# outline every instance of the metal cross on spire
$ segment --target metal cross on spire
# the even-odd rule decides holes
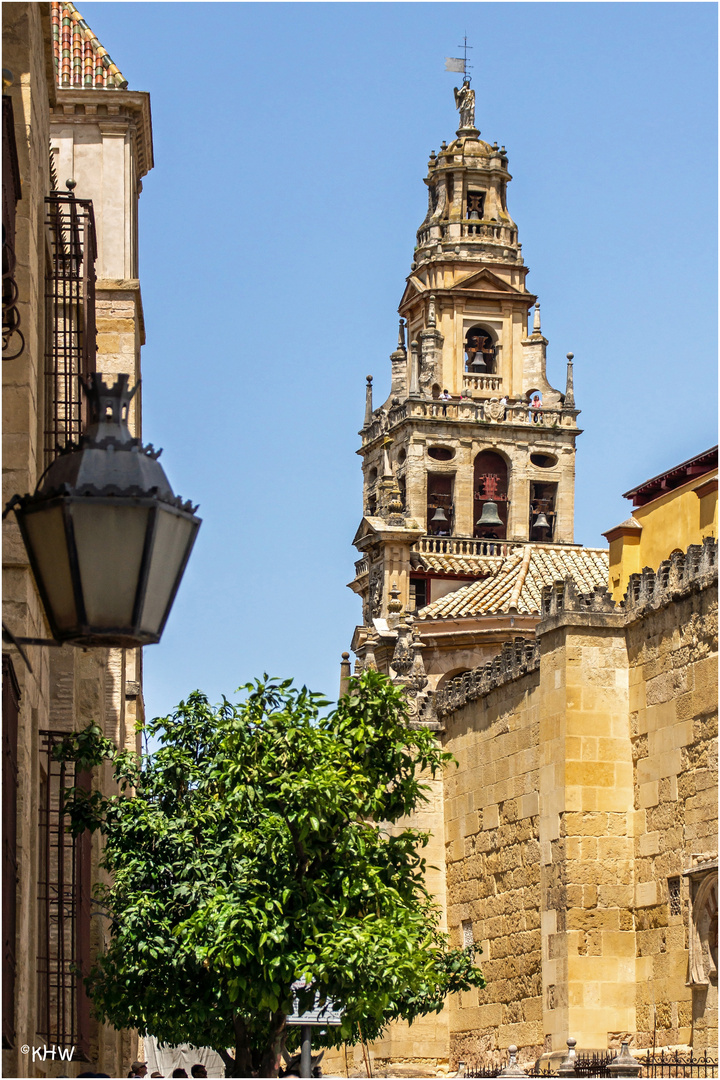
[[[462,58],[458,58],[446,57],[446,71],[459,72],[463,74],[463,82],[471,83],[471,77],[468,72],[468,68],[474,66],[468,62],[467,54],[467,50],[474,48],[467,45],[467,35],[464,35],[464,41],[463,46],[458,47],[463,49],[464,54]]]

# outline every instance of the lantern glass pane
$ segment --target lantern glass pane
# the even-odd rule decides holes
[[[77,616],[62,507],[55,506],[23,514],[23,520],[29,546],[34,556],[40,578],[51,609],[51,619],[60,631],[77,626]]]
[[[133,624],[133,611],[137,592],[149,513],[149,508],[124,499],[122,504],[102,503],[92,497],[85,501],[75,501],[71,507],[87,623],[90,628],[130,628]]]
[[[159,633],[176,586],[181,568],[192,544],[199,523],[188,516],[182,516],[161,506],[158,510],[153,548],[147,582],[145,601],[140,621],[140,629],[151,634]]]

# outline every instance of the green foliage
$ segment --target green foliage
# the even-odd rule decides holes
[[[142,761],[115,751],[95,727],[75,736],[62,752],[90,764],[111,756],[123,795],[103,800],[75,789],[68,800],[76,828],[100,828],[105,836],[104,863],[113,880],[99,897],[111,917],[111,942],[87,983],[98,1013],[119,1027],[134,1027],[168,1041],[213,1045],[236,1075],[274,1075],[277,1055],[288,1034],[284,1016],[292,1010],[291,984],[302,977],[314,988],[300,993],[300,1009],[311,1008],[316,990],[344,1008],[342,1029],[328,1028],[325,1044],[375,1038],[391,1020],[439,1011],[447,993],[485,984],[470,950],[449,950],[425,886],[422,850],[428,835],[397,824],[426,800],[423,775],[435,775],[453,758],[436,747],[431,733],[407,727],[403,693],[382,676],[370,671],[351,681],[350,691],[329,716],[319,716],[325,700],[290,683],[266,679],[246,686],[246,700],[213,708],[201,693],[193,693],[171,716],[150,722],[146,731],[160,740],[160,750]],[[224,1050],[235,1046],[234,1065]]]

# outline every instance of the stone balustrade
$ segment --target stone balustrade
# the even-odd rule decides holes
[[[491,244],[506,245],[515,245],[517,241],[517,230],[513,227],[508,226],[495,222],[485,222],[465,219],[465,220],[430,224],[419,230],[417,235],[419,247],[426,247],[438,242],[462,239],[476,239],[483,240]]]
[[[477,374],[466,371],[463,375],[463,388],[467,393],[472,394],[482,391],[489,392],[500,392],[502,388],[502,378],[496,375],[482,374]]]
[[[476,424],[535,426],[546,429],[568,428],[576,429],[577,409],[549,408],[533,409],[525,402],[510,401],[503,403],[495,398],[477,401],[467,398],[444,400],[419,397],[409,397],[401,404],[394,406],[387,412],[381,409],[374,413],[371,423],[362,429],[361,434],[364,446],[391,431],[408,417],[421,420],[441,420],[445,419]]]
[[[355,562],[355,576],[358,578],[368,573],[369,569],[370,561],[368,556],[364,556],[359,560]]]
[[[413,551],[423,554],[438,554],[462,557],[467,556],[506,556],[512,548],[516,547],[523,542],[517,541],[503,541],[479,539],[440,537],[427,535],[420,538],[413,547]]]

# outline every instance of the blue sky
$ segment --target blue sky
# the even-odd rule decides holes
[[[631,512],[621,492],[716,443],[717,11],[714,3],[78,3],[79,9],[134,89],[150,90],[156,167],[146,178],[140,202],[141,279],[147,334],[143,358],[144,439],[164,448],[163,463],[176,492],[199,503],[204,523],[161,644],[144,650],[147,714],[165,713],[192,689],[201,688],[214,700],[266,670],[336,695],[339,661],[360,618],[359,601],[345,586],[354,573],[352,539],[362,513],[358,432],[363,416],[365,374],[373,374],[380,401],[389,387],[389,357],[397,338],[397,309],[425,208],[427,155],[455,133],[454,76],[443,71],[445,55],[456,55],[465,32],[472,49],[476,120],[484,138],[506,145],[513,178],[507,197],[529,268],[528,287],[540,296],[550,382],[563,389],[566,351],[575,352],[575,389],[582,429],[577,455],[576,540],[592,547],[604,544],[601,534]]]

